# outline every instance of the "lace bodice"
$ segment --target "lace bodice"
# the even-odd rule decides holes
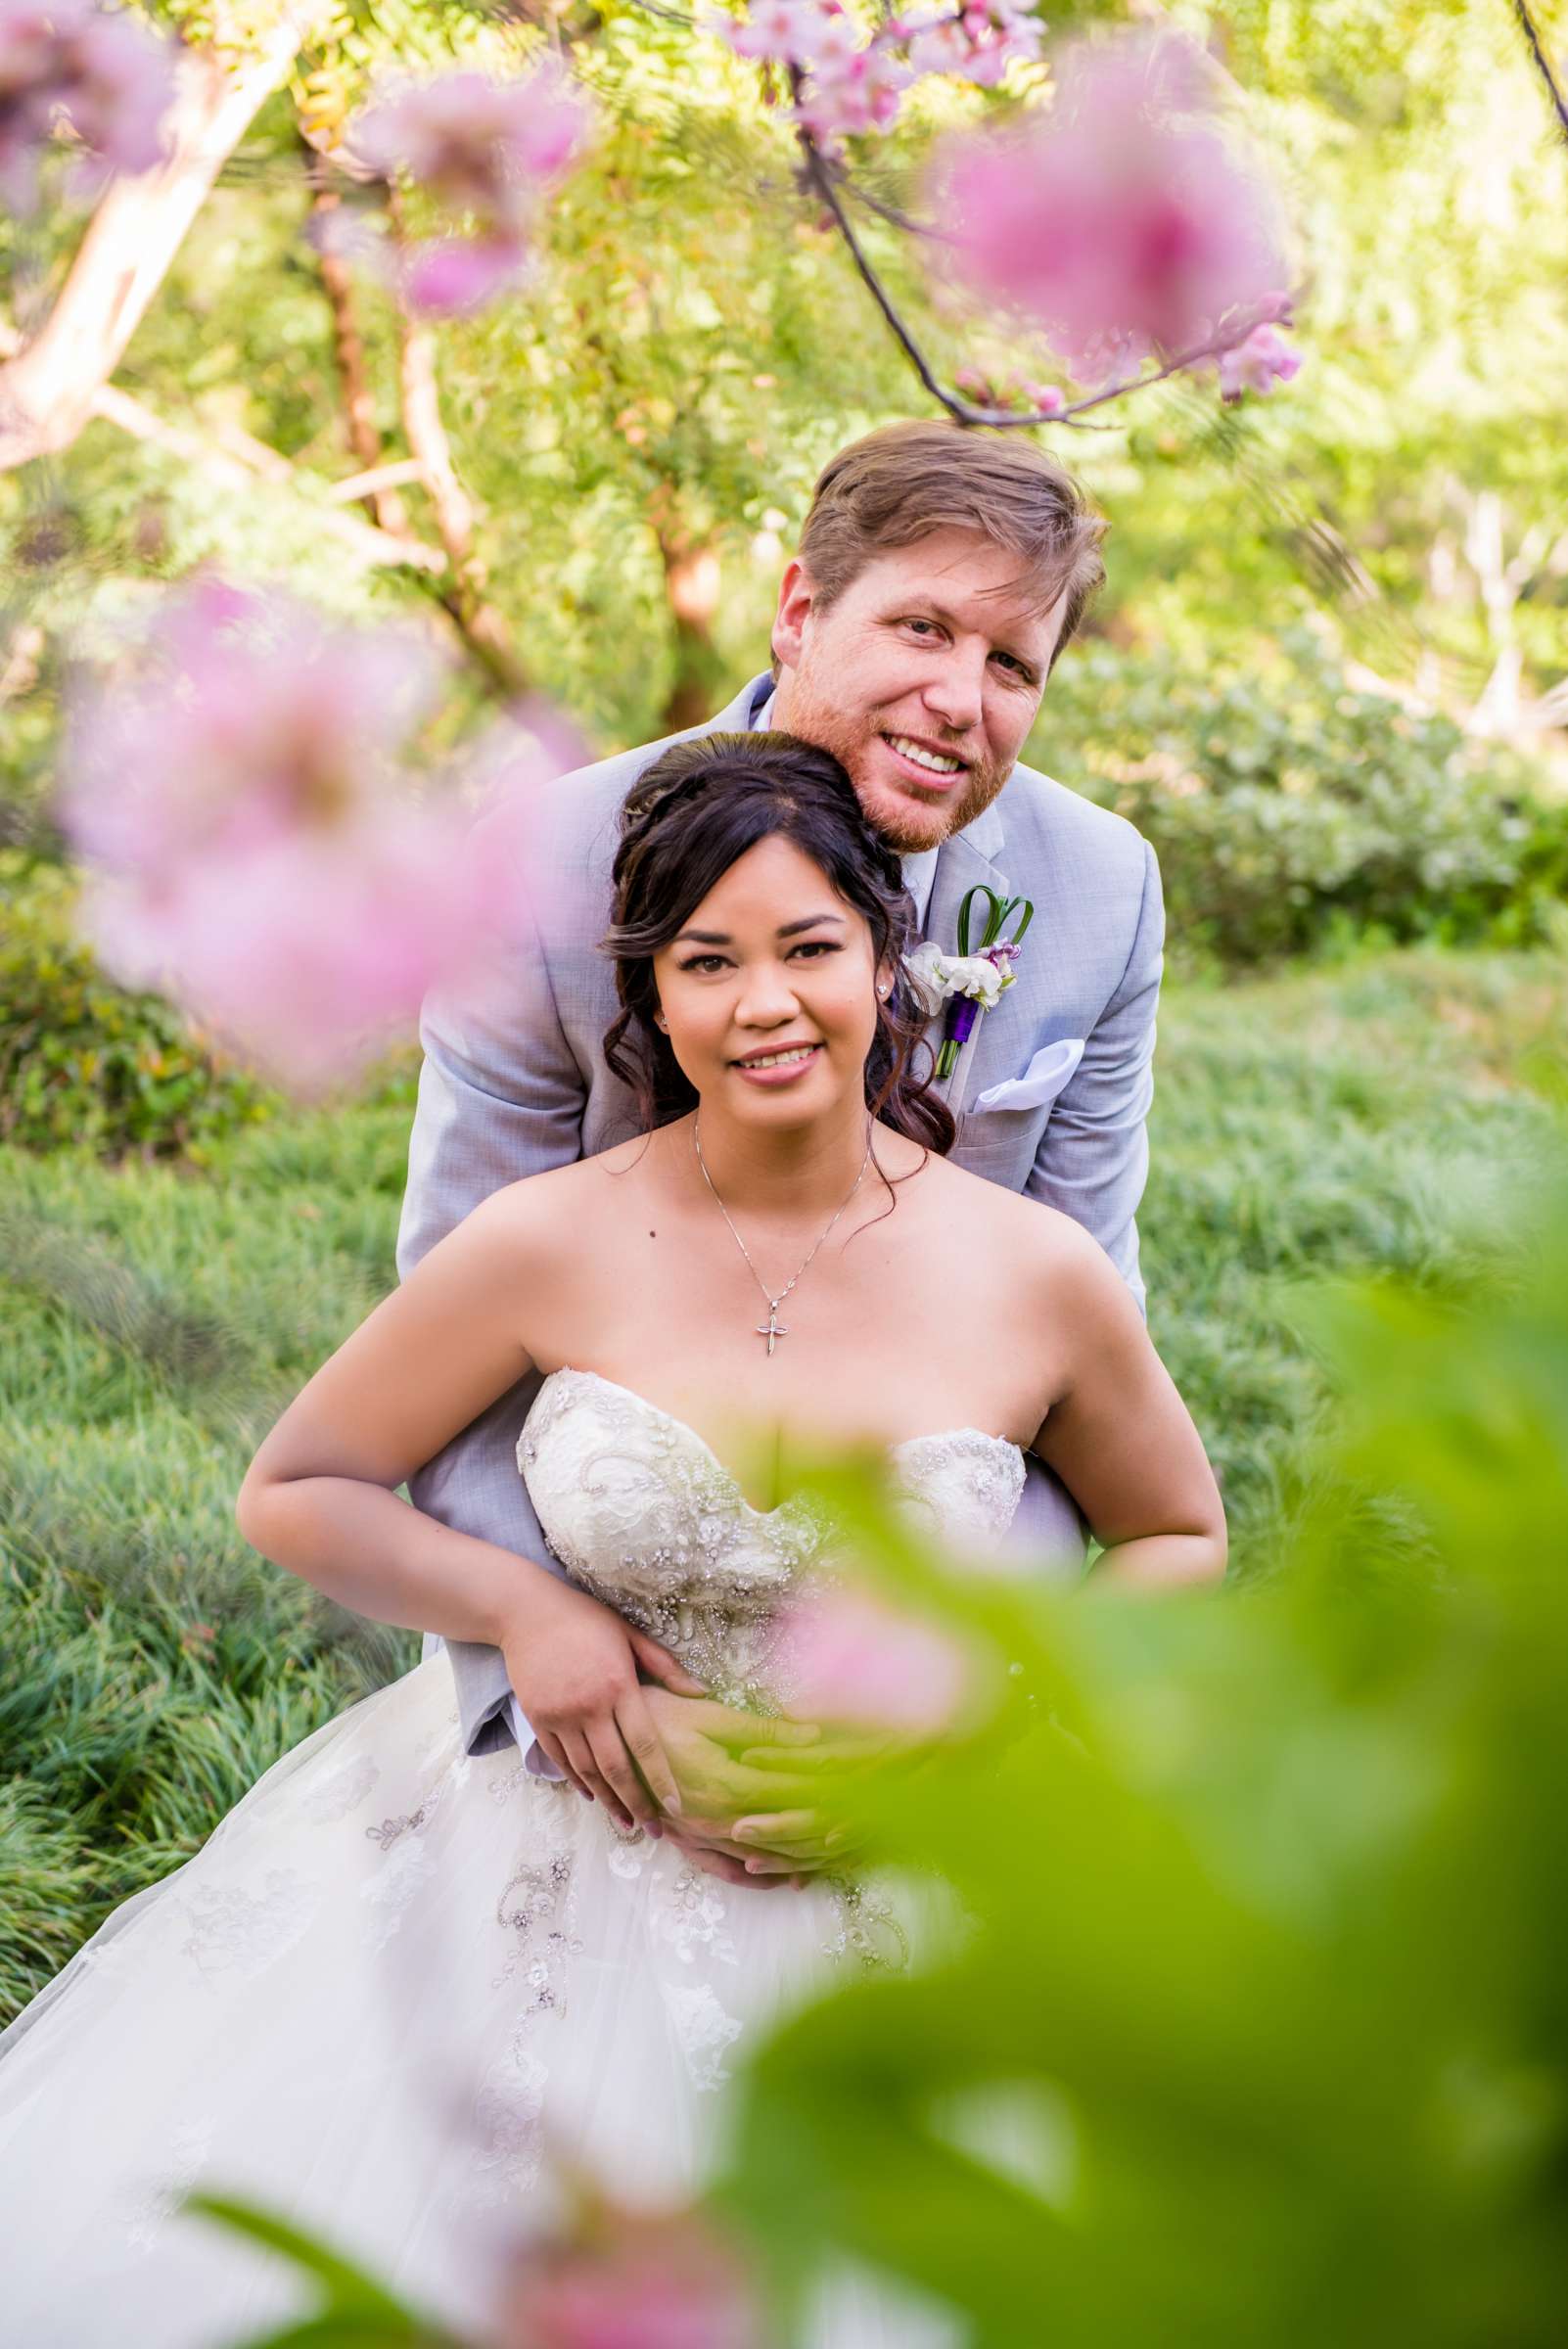
[[[566,1367],[544,1378],[520,1437],[516,1455],[544,1533],[572,1579],[671,1650],[717,1698],[765,1710],[775,1701],[771,1666],[778,1610],[794,1585],[828,1571],[827,1527],[810,1501],[800,1496],[764,1512],[748,1501],[733,1476],[694,1429],[639,1395],[594,1372]],[[1017,1445],[971,1427],[909,1439],[891,1451],[901,1502],[927,1533],[960,1550],[990,1547],[1006,1532],[1018,1505],[1026,1469]]]

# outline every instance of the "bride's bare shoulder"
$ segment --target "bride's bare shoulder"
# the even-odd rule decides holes
[[[520,1244],[539,1242],[549,1245],[568,1230],[580,1237],[585,1222],[613,1211],[645,1169],[654,1135],[644,1133],[590,1156],[538,1172],[499,1188],[475,1212],[489,1215],[498,1234],[511,1232]]]

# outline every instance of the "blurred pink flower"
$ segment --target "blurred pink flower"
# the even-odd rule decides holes
[[[762,2349],[757,2302],[736,2254],[693,2214],[633,2212],[598,2206],[574,2239],[542,2245],[524,2260],[507,2304],[500,2340],[503,2349]]]
[[[412,1023],[430,988],[477,982],[517,918],[518,852],[526,800],[492,758],[489,840],[477,842],[473,805],[451,790],[419,792],[399,754],[434,699],[438,672],[432,654],[400,629],[361,630],[327,623],[298,602],[207,580],[170,600],[152,628],[135,675],[101,680],[74,710],[60,799],[61,822],[89,868],[82,917],[97,951],[122,981],[162,990],[281,1081],[309,1092],[353,1073]]]
[[[917,1735],[937,1733],[957,1714],[969,1683],[969,1668],[963,1651],[950,1637],[928,1623],[896,1612],[860,1591],[830,1589],[805,1595],[788,1610],[782,1624],[777,1658],[777,1686],[790,1711],[800,1718],[884,1727]]]
[[[1100,381],[1153,353],[1167,357],[1215,340],[1228,312],[1250,312],[1285,276],[1275,199],[1261,173],[1241,160],[1216,119],[1200,54],[1173,32],[1072,45],[1059,62],[1054,102],[1008,130],[960,136],[948,144],[935,174],[934,211],[957,240],[958,262],[968,283],[1028,312],[1084,382]]]
[[[835,21],[845,22],[841,8],[821,4],[823,0],[754,0],[745,19],[737,20],[716,9],[704,21],[738,56],[805,65],[816,57],[835,36],[828,30]]]
[[[988,86],[1000,82],[1015,58],[1038,58],[1042,37],[1030,0],[988,0],[960,11],[949,5],[907,17],[891,16],[868,42],[862,26],[835,0],[752,0],[746,17],[737,20],[718,8],[701,13],[699,20],[741,56],[800,68],[806,77],[795,118],[822,144],[887,127],[896,117],[904,88],[929,74],[948,74]]]
[[[161,156],[161,120],[173,96],[175,44],[125,11],[104,9],[93,0],[0,0],[0,198],[19,213],[27,214],[37,206],[39,161],[58,122],[68,125],[94,159],[96,171],[149,169]]]
[[[842,138],[888,127],[897,115],[910,76],[906,64],[895,54],[893,48],[878,41],[865,48],[820,56],[807,81],[795,113],[797,120],[821,145],[834,148]]]
[[[456,238],[422,242],[407,250],[398,281],[409,307],[427,316],[458,316],[475,312],[526,275],[530,256],[525,246],[504,241]]]
[[[823,147],[835,149],[843,138],[885,128],[895,119],[911,73],[901,54],[904,29],[894,20],[868,41],[862,26],[835,0],[754,0],[745,19],[736,20],[715,9],[700,20],[739,55],[800,69],[803,79],[794,113],[796,121]]]
[[[526,243],[544,192],[567,171],[585,142],[589,120],[587,102],[575,80],[551,58],[524,77],[503,82],[468,69],[422,80],[401,79],[387,83],[353,124],[348,143],[357,160],[386,178],[403,172],[451,213],[473,224],[471,235],[414,247],[407,256],[402,286],[411,305],[441,312],[472,309],[517,279],[526,265]]]
[[[1255,327],[1245,339],[1221,355],[1218,364],[1222,395],[1228,401],[1235,401],[1248,390],[1266,395],[1276,382],[1289,382],[1301,370],[1302,354],[1285,341],[1274,324],[1267,323]]]
[[[970,7],[959,13],[950,8],[899,21],[899,32],[908,38],[908,63],[915,75],[947,74],[987,87],[1000,83],[1015,59],[1038,60],[1044,36],[1031,5],[1016,5],[1014,0],[991,0],[989,5]]]

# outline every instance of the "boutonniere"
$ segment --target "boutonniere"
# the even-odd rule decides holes
[[[978,884],[965,895],[958,913],[958,953],[950,955],[933,942],[925,942],[905,958],[905,968],[933,1004],[948,1003],[944,1039],[937,1057],[936,1076],[941,1081],[951,1076],[980,1010],[993,1008],[1001,992],[1014,982],[1021,944],[1035,913],[1032,901],[1020,897],[1003,900],[991,888]],[[977,898],[984,899],[988,908],[981,938],[971,949],[971,910]],[[1008,919],[1019,916],[1010,938],[1001,936]]]

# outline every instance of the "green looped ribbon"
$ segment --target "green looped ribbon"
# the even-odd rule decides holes
[[[1035,910],[1032,900],[1022,897],[1003,899],[988,886],[976,884],[964,897],[958,914],[958,949],[962,957],[981,952],[1002,941],[1002,932],[1007,919],[1017,911],[1020,917],[1009,943],[1016,945],[1021,942],[1033,919]],[[989,908],[984,932],[976,947],[972,949],[969,943],[971,907],[977,898],[985,899]]]

